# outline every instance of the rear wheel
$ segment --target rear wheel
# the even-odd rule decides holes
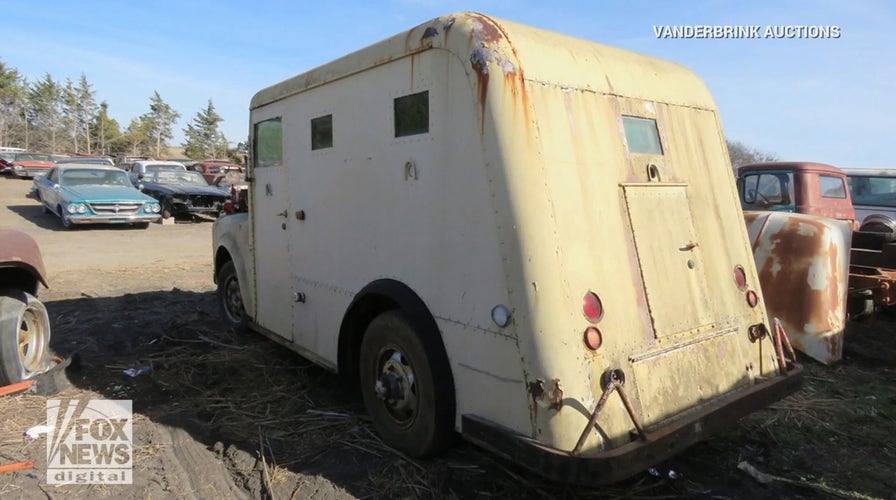
[[[49,356],[50,325],[46,308],[38,299],[26,292],[15,290],[2,290],[0,294],[0,384],[4,385],[18,382],[30,378],[46,369]]]
[[[47,214],[51,213],[50,209],[47,206],[43,201],[41,197],[40,192],[38,189],[35,193],[37,199],[41,204],[42,213]]]
[[[363,399],[376,429],[385,443],[413,457],[421,457],[437,453],[449,447],[454,438],[454,387],[447,359],[436,335],[421,336],[403,312],[395,310],[383,313],[370,323],[362,340],[360,352],[360,382]]]

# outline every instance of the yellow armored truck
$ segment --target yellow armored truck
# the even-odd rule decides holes
[[[673,63],[475,13],[443,16],[257,92],[250,105],[249,212],[222,217],[214,226],[215,278],[224,315],[235,325],[263,333],[357,385],[376,429],[386,443],[416,458],[440,452],[458,435],[546,476],[575,483],[596,484],[620,480],[665,459],[743,415],[798,390],[801,376],[782,328],[767,317],[716,107],[704,84],[693,73]]]

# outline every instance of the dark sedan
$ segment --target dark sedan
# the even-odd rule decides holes
[[[221,212],[228,195],[219,189],[208,185],[200,173],[192,171],[160,170],[147,173],[140,182],[141,191],[159,200],[161,207],[162,218],[185,216],[203,215],[217,217]]]

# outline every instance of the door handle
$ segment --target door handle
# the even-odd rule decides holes
[[[288,213],[287,210],[283,210],[285,211],[275,214],[278,216],[280,216],[286,218],[288,217]]]

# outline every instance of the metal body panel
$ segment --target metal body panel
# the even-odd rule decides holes
[[[846,317],[846,299],[848,291],[849,270],[850,228],[847,222],[807,215],[776,212],[745,212],[746,225],[753,244],[753,251],[769,315],[780,319],[791,338],[795,347],[818,361],[827,364],[840,360]]]
[[[455,380],[458,431],[463,415],[476,415],[557,450],[571,450],[586,428],[585,454],[611,450],[630,442],[632,417],[621,405],[608,405],[591,429],[588,421],[603,391],[601,380],[610,369],[628,373],[626,389],[634,415],[660,429],[698,414],[700,405],[743,400],[766,379],[780,379],[770,336],[750,341],[749,326],[769,325],[714,103],[700,79],[679,65],[469,12],[437,19],[258,92],[251,101],[251,123],[283,117],[283,167],[249,168],[256,323],[328,366],[338,359],[338,332],[354,296],[368,284],[386,277],[405,285],[418,295],[437,322]],[[429,124],[424,134],[394,137],[393,99],[428,91]],[[622,118],[652,120],[662,145],[662,154],[631,152]],[[589,290],[599,295],[605,312],[597,324],[605,341],[596,352],[583,345],[583,331],[594,324],[583,316],[582,297]],[[310,120],[332,114],[333,147],[312,150]],[[507,327],[497,327],[489,313],[497,305],[506,306],[513,318]],[[667,193],[665,208],[651,213],[650,202],[663,199],[639,193]],[[671,279],[663,279],[665,265],[685,266]],[[747,285],[738,287],[732,270],[742,268]],[[660,365],[668,377],[654,377],[648,364]],[[756,293],[755,308],[747,304],[747,293]],[[650,240],[652,229],[660,235],[659,243]]]
[[[41,253],[36,241],[29,235],[21,231],[10,229],[0,229],[0,269],[7,269],[11,268],[23,270],[32,276],[34,285],[25,290],[33,295],[37,295],[37,282],[47,287],[46,272]],[[5,287],[0,284],[0,288]]]

